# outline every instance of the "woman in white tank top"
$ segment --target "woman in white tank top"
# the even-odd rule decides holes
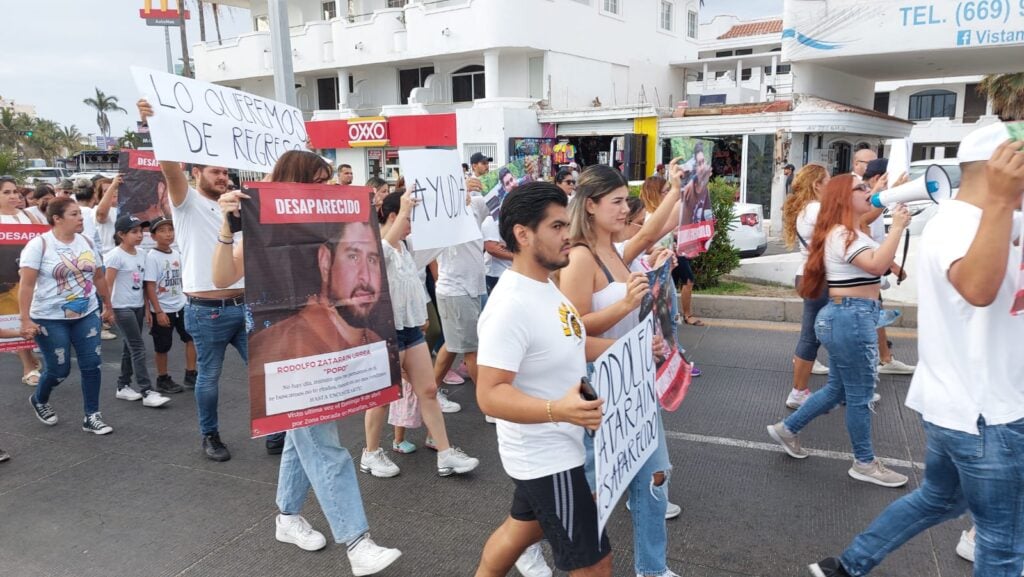
[[[23,197],[19,194],[17,184],[13,179],[5,177],[0,180],[0,224],[7,225],[25,225],[42,224],[30,214],[20,208]],[[23,375],[21,382],[29,386],[34,386],[39,382],[41,365],[29,349],[22,349],[15,352],[21,361],[23,367],[22,371]],[[11,289],[11,294],[17,296],[17,285]]]
[[[646,274],[631,272],[628,264],[654,246],[678,221],[681,171],[674,162],[670,167],[672,188],[659,208],[633,237],[625,242],[620,253],[613,243],[614,236],[625,228],[630,210],[626,201],[629,194],[626,180],[620,172],[606,165],[590,166],[581,174],[570,210],[570,235],[575,246],[571,249],[569,265],[561,271],[559,287],[578,310],[589,336],[617,339],[635,327],[639,321],[638,310],[641,300],[649,291]],[[636,573],[644,575],[674,575],[666,565],[667,537],[665,523],[666,515],[678,515],[679,507],[669,504],[667,490],[670,465],[662,426],[659,418],[659,447],[637,473],[628,490],[636,545],[634,560]],[[590,438],[585,437],[588,454],[586,466],[589,481],[593,484],[593,447]]]

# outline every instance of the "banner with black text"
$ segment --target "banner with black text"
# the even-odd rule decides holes
[[[482,238],[480,228],[467,203],[466,188],[458,151],[443,149],[412,149],[399,151],[400,161],[406,181],[414,197],[420,201],[413,210],[411,217],[412,230],[409,239],[417,251],[453,246]]]

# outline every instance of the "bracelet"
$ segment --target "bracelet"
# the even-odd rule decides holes
[[[223,244],[228,245],[232,245],[234,241],[233,237],[230,237],[230,239],[226,241],[225,239],[224,241],[224,237],[218,237],[218,241]]]
[[[546,403],[546,407],[548,416],[550,422],[555,423],[556,421],[554,420],[551,407],[552,403],[549,399]]]

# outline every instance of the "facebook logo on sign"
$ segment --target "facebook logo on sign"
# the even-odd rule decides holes
[[[957,45],[960,46],[971,45],[971,30],[961,30],[957,32]]]

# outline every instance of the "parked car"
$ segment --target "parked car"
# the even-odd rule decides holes
[[[93,171],[80,172],[72,174],[69,178],[74,181],[80,178],[90,179],[91,180],[95,177],[100,176],[98,177],[112,178],[117,175],[117,170],[97,170]]]
[[[24,181],[28,184],[49,184],[54,185],[58,183],[60,179],[67,178],[70,173],[67,169],[52,167],[32,167],[24,170]]]
[[[955,158],[915,161],[910,164],[908,174],[910,180],[919,179],[930,165],[938,165],[946,172],[950,179],[952,190],[952,195],[954,199],[958,193],[961,179],[961,170]],[[920,235],[925,225],[932,216],[937,213],[938,205],[930,200],[924,200],[907,203],[912,219],[908,229],[912,237]],[[883,211],[883,221],[887,233],[891,225],[892,218],[888,208]]]
[[[729,233],[730,241],[733,247],[740,251],[740,257],[754,257],[762,255],[767,249],[768,241],[767,234],[763,227],[763,212],[762,205],[758,204],[736,203]]]

